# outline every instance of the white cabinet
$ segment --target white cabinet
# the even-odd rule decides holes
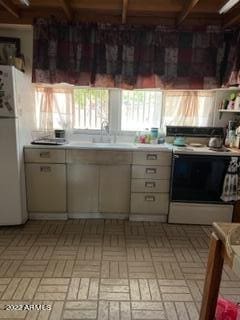
[[[148,220],[151,215],[151,220],[159,220],[165,222],[167,219],[169,203],[169,191],[170,185],[171,165],[172,153],[163,151],[153,152],[147,152],[143,151],[139,152],[133,152],[132,180],[131,181],[131,213],[130,218],[133,220]]]
[[[130,165],[132,160],[132,156],[131,152],[122,151],[94,150],[67,150],[68,194],[68,212],[73,216],[78,213],[90,213],[129,213],[130,203],[130,185],[131,169]]]
[[[65,150],[61,149],[41,148],[24,148],[27,195],[27,205],[29,213],[66,213],[67,208],[66,207],[66,173],[65,154]]]
[[[96,165],[91,165],[75,163],[68,164],[67,174],[68,172],[68,213],[85,213],[98,212],[98,206],[99,174],[99,167]]]
[[[156,220],[165,221],[168,213],[169,197],[169,186],[171,171],[171,152],[150,152],[136,151],[132,152],[121,150],[89,150],[41,148],[25,148],[25,158],[27,193],[28,211],[37,217],[38,213],[51,214],[57,217],[55,213],[64,213],[72,218],[87,217],[93,217],[110,216],[114,214],[125,216],[129,214],[137,219]],[[61,214],[60,218],[65,216]]]
[[[130,204],[130,165],[101,165],[100,168],[99,193],[99,211],[107,213],[128,213]]]
[[[28,211],[31,212],[37,212],[41,213],[45,212],[52,213],[57,213],[66,212],[66,168],[65,164],[35,163],[27,163],[25,168],[26,170],[27,199]]]

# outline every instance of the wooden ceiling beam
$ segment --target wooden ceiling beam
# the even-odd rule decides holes
[[[119,11],[112,13],[104,11],[97,12],[93,10],[75,10],[74,13],[73,21],[94,22],[109,23],[118,24],[122,23],[121,15],[119,15]],[[127,19],[128,23],[140,25],[144,24],[149,25],[160,25],[158,24],[168,25],[174,27],[176,22],[175,17],[169,13],[161,14],[157,11],[153,16],[152,14],[142,15],[136,12],[132,13],[128,11]],[[50,17],[49,9],[45,8],[45,9],[34,10],[28,9],[30,10],[21,10],[21,19],[17,19],[12,15],[0,9],[0,28],[2,24],[8,25],[6,24],[32,25],[35,18],[39,16],[44,17]],[[183,25],[196,26],[206,25],[210,24],[215,25],[221,25],[222,23],[221,18],[219,14],[210,14],[208,15],[204,14],[192,13],[183,23]],[[66,16],[62,9],[59,7],[55,9],[54,14],[58,19],[64,19]]]
[[[122,13],[122,23],[125,24],[126,22],[127,13],[128,5],[128,0],[123,0]]]
[[[225,28],[229,27],[240,22],[240,3],[239,3],[227,13],[224,16],[223,24]]]
[[[183,10],[182,10],[177,18],[177,25],[180,25],[186,18],[189,14],[191,10],[195,7],[200,0],[191,0],[187,1],[185,6],[183,8]]]
[[[240,22],[240,13],[236,14],[235,16],[233,16],[224,22],[224,27],[226,27],[224,28],[229,27],[233,25],[238,22]]]
[[[68,0],[59,0],[60,3],[62,8],[63,9],[68,20],[72,20],[72,11]]]
[[[12,15],[16,18],[20,18],[20,14],[18,8],[13,4],[11,0],[0,0],[0,5],[1,5]]]

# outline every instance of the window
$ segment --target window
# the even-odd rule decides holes
[[[104,121],[108,121],[109,107],[109,97],[108,90],[96,89],[83,89],[77,88],[79,89],[74,89],[74,106],[75,114],[74,129],[101,129],[101,123]]]
[[[36,87],[35,91],[36,125],[38,130],[49,131],[47,130],[60,129],[71,128],[73,124],[74,114],[73,102],[72,97],[72,89],[66,88],[39,87],[38,87]]]
[[[147,91],[149,90],[141,91],[131,91],[123,90],[121,97],[121,130],[128,131],[138,131],[146,129],[144,128],[159,127],[160,125],[161,116],[162,100],[162,93],[159,91]]]
[[[214,108],[214,96],[212,92],[206,91],[167,91],[165,94],[165,99],[162,124],[164,128],[166,125],[199,126],[213,126]]]
[[[104,120],[108,122],[109,106],[109,97],[108,90],[94,89],[86,89],[70,87],[36,87],[35,95],[37,128],[41,130],[64,129],[68,128],[77,129],[101,129],[101,124]]]
[[[102,89],[82,88],[70,86],[52,86],[44,87],[36,87],[36,112],[37,128],[44,131],[56,129],[96,130],[100,130],[102,121],[109,121],[111,132],[120,132],[141,131],[153,127],[164,127],[168,125],[203,126],[211,126],[214,122],[214,93],[210,91],[165,91],[163,92],[155,90],[110,90]]]

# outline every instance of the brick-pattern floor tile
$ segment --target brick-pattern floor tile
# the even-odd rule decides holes
[[[156,277],[156,276],[153,264],[152,262],[128,262],[129,276],[129,278],[138,278],[136,279],[143,278],[149,278],[151,279]]]
[[[77,253],[77,257],[76,258],[80,260],[101,260],[102,256],[102,249],[101,247],[89,246],[80,246]]]
[[[65,309],[63,315],[63,319],[68,319],[66,320],[75,319],[96,319],[97,313],[97,302],[83,301],[79,301],[77,302],[66,302],[65,307]]]
[[[126,247],[104,247],[103,250],[103,260],[110,261],[126,261],[127,257]]]
[[[143,319],[145,320],[150,319],[166,319],[165,316],[165,314],[162,303],[156,302],[132,302],[132,319],[134,320]]]
[[[131,311],[130,302],[118,301],[101,301],[99,302],[98,319],[105,320],[131,320]]]
[[[130,300],[130,298],[128,280],[120,279],[101,279],[100,286],[100,292],[99,296],[100,300],[109,300],[126,301]]]
[[[103,246],[106,247],[125,247],[126,245],[126,241],[124,235],[125,234],[104,234]]]
[[[201,305],[208,253],[209,237],[211,233],[211,227],[205,226],[171,225],[153,222],[135,222],[120,220],[69,220],[67,221],[29,221],[23,226],[0,228],[0,319],[51,320],[83,319],[114,320],[160,319],[171,320],[198,320]],[[240,302],[240,279],[235,276],[228,266],[224,266],[220,291],[220,295],[236,302]],[[3,310],[4,304],[49,305],[52,310],[11,311]]]
[[[159,288],[157,280],[153,279],[152,280],[144,279],[131,279],[129,285],[130,283],[130,290],[131,300],[136,301],[140,300],[151,301],[149,300],[156,301],[161,300],[161,297]]]
[[[128,269],[127,262],[123,261],[102,261],[101,272],[101,278],[128,278]]]
[[[73,274],[72,272],[73,277],[94,277],[98,278],[100,275],[100,270],[101,266],[100,261],[86,260],[76,260],[73,269]]]

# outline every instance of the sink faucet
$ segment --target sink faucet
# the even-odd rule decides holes
[[[103,131],[105,131],[108,136],[109,134],[109,124],[108,122],[104,120],[101,124],[101,135],[100,139],[102,143],[103,141]]]

